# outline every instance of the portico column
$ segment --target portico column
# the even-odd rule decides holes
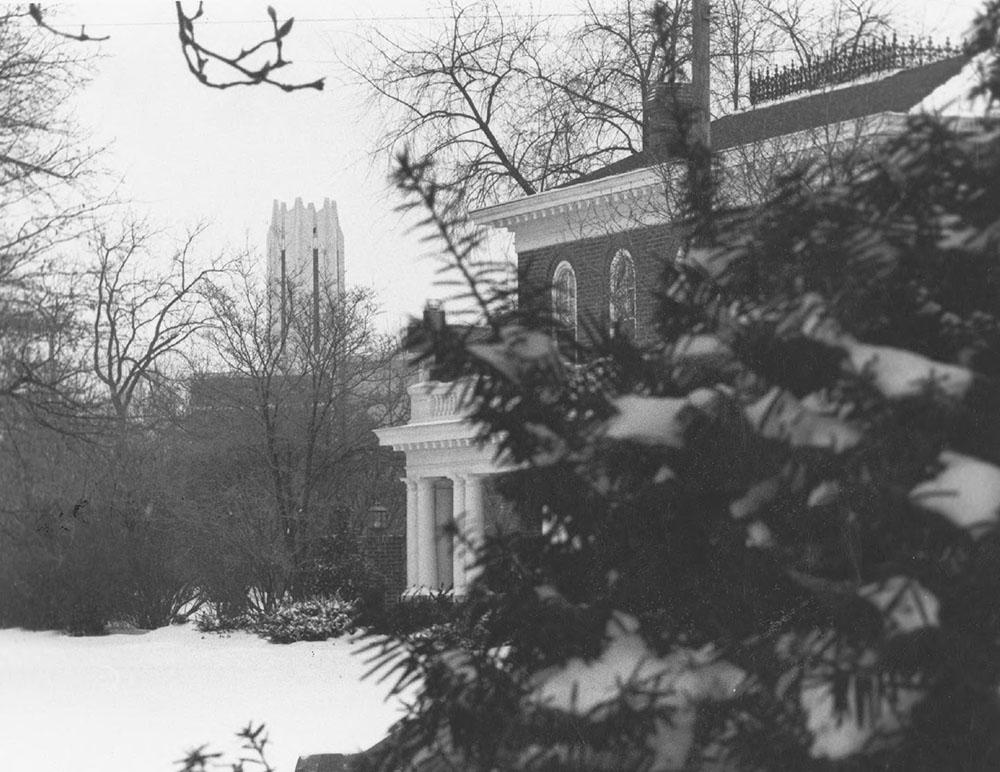
[[[466,591],[466,566],[468,558],[465,542],[467,538],[466,527],[465,479],[461,476],[452,476],[453,494],[453,515],[457,532],[453,538],[453,587],[455,595],[464,595]]]
[[[436,519],[434,491],[432,478],[422,477],[417,480],[417,502],[418,500],[416,530],[417,536],[418,584],[429,588],[436,589],[438,585],[436,558]]]
[[[416,479],[406,478],[407,492],[406,507],[406,579],[407,587],[420,585],[419,576],[418,550],[419,546],[418,525],[418,487]]]
[[[485,534],[485,524],[484,493],[483,489],[484,475],[467,475],[466,479],[465,492],[465,536],[470,545],[477,550],[483,542]],[[464,575],[466,583],[471,582],[479,572],[476,568],[466,571]],[[474,556],[470,555],[467,562],[472,564]]]

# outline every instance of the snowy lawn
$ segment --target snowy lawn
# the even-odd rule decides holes
[[[192,624],[139,633],[80,638],[54,633],[0,628],[0,769],[38,772],[170,772],[187,750],[208,743],[213,750],[233,751],[240,745],[233,735],[250,721],[266,723],[271,742],[268,760],[280,772],[292,772],[297,756],[323,752],[355,752],[378,742],[398,715],[399,704],[385,702],[386,686],[360,678],[367,668],[346,638],[319,643],[271,644],[250,634],[202,634]]]

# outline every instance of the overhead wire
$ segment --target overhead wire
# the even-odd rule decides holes
[[[323,17],[293,17],[296,24],[313,23],[333,23],[395,21],[421,21],[452,20],[452,16],[445,14],[435,15],[380,15]],[[103,22],[93,19],[86,19],[87,26],[100,27],[135,27],[176,26],[177,20],[120,22]],[[583,18],[590,14],[582,12],[527,13],[519,12],[504,13],[505,18]],[[267,23],[267,18],[260,18],[236,20],[215,20],[200,17],[197,22],[199,26],[256,24]],[[465,18],[474,19],[490,18],[482,14],[467,14]],[[74,23],[67,18],[67,23]]]

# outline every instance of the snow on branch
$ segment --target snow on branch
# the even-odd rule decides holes
[[[534,674],[527,701],[534,706],[597,719],[611,711],[621,698],[631,693],[651,695],[657,708],[673,708],[669,730],[658,733],[653,749],[660,761],[670,761],[668,765],[655,764],[654,768],[673,768],[685,759],[694,741],[695,715],[699,704],[723,702],[737,697],[747,677],[746,672],[733,663],[720,659],[712,646],[697,650],[682,648],[662,656],[657,655],[643,639],[636,618],[622,612],[615,612],[607,622],[604,649],[596,658],[589,660],[575,657]]]
[[[859,594],[871,603],[883,614],[890,633],[907,633],[928,627],[939,627],[940,602],[932,593],[915,580],[905,576],[894,576],[883,581],[860,587]]]
[[[680,448],[684,446],[685,431],[696,411],[707,409],[719,395],[712,389],[699,389],[684,397],[652,397],[636,395],[624,395],[613,401],[618,414],[608,421],[604,434],[608,439],[629,440],[646,444]]]
[[[768,439],[787,441],[793,446],[803,447],[826,448],[836,453],[852,448],[861,440],[861,431],[857,426],[824,409],[816,408],[809,402],[799,400],[790,393],[774,387],[760,399],[745,408],[745,415],[760,435]]]
[[[516,325],[511,325],[500,330],[500,341],[496,342],[468,345],[468,351],[472,356],[489,365],[513,383],[520,383],[526,373],[538,368],[545,368],[555,370],[559,368],[559,358],[557,344],[548,334],[535,330],[529,330]]]
[[[1000,517],[1000,467],[947,449],[941,453],[938,459],[943,469],[933,478],[919,484],[911,490],[909,497],[917,506],[943,516],[959,528],[974,529],[995,525]]]
[[[871,708],[863,712],[855,705],[848,705],[846,709],[839,705],[832,684],[824,678],[807,680],[803,685],[800,695],[800,704],[807,717],[807,726],[813,738],[809,754],[815,758],[837,760],[846,758],[861,751],[874,737],[898,731],[902,724],[902,719],[924,695],[917,689],[902,687],[895,688],[895,703],[886,694],[873,697]],[[851,687],[856,690],[860,679],[850,678]]]
[[[845,337],[841,342],[853,368],[857,373],[870,376],[875,387],[886,397],[891,399],[920,395],[930,383],[949,396],[959,398],[965,396],[973,382],[973,372],[965,367],[937,362],[914,352],[892,347],[863,344]]]

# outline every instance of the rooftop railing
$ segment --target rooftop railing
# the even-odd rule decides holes
[[[762,102],[777,100],[794,94],[821,89],[850,82],[868,76],[901,69],[909,69],[953,57],[962,53],[961,47],[953,45],[949,38],[942,44],[936,44],[930,38],[923,40],[912,37],[907,41],[901,41],[894,35],[890,40],[884,36],[879,40],[863,41],[855,46],[843,47],[802,64],[751,72],[749,80],[749,101],[755,106]]]
[[[420,423],[455,419],[464,417],[468,413],[470,406],[468,402],[469,393],[467,384],[461,381],[455,382],[446,382],[426,381],[412,385],[408,390],[411,398],[411,412],[410,423]]]

